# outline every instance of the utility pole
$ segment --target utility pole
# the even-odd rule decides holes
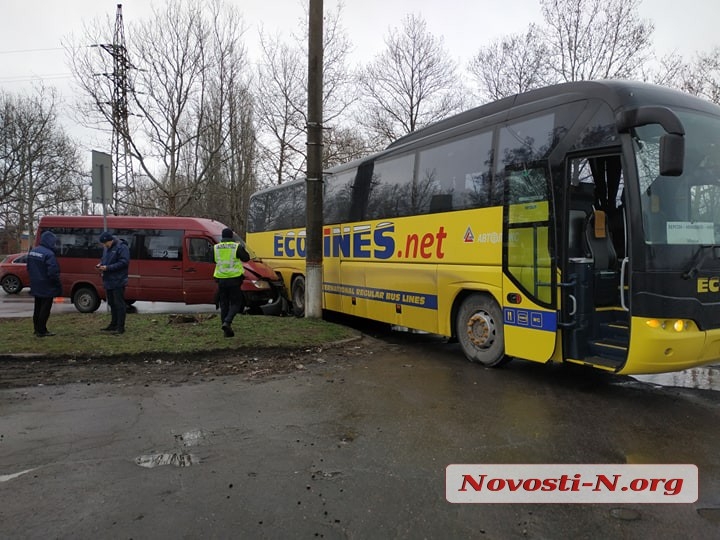
[[[135,189],[129,145],[128,108],[128,92],[130,88],[128,77],[128,70],[133,67],[128,57],[125,40],[122,10],[122,4],[117,4],[115,30],[112,44],[103,44],[99,46],[111,55],[113,60],[113,73],[108,75],[113,83],[112,101],[108,104],[112,106],[112,145],[111,154],[113,159],[115,196],[112,205],[114,214],[129,214],[128,210],[136,207],[134,203]]]
[[[306,201],[307,215],[306,232],[307,236],[306,265],[307,282],[305,304],[305,317],[310,318],[322,318],[322,234],[323,188],[322,161],[323,139],[322,122],[323,112],[322,103],[323,81],[323,0],[309,0],[308,78],[308,101]]]

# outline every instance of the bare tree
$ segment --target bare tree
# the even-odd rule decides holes
[[[245,52],[241,40],[243,25],[238,12],[220,0],[188,0],[181,3],[169,1],[161,8],[154,9],[152,17],[129,29],[127,41],[132,86],[131,113],[128,132],[122,134],[128,139],[133,159],[139,164],[143,187],[137,203],[144,212],[178,215],[187,212],[190,205],[205,193],[211,179],[218,180],[210,171],[217,170],[216,159],[225,152],[230,135],[227,129],[217,129],[230,124],[228,116],[232,112],[245,114],[229,106],[235,92],[243,92],[247,85],[240,76],[247,71]],[[111,100],[111,83],[95,75],[107,72],[106,59],[99,53],[76,48],[71,59],[78,84],[90,98],[90,104],[98,116],[113,124],[112,112],[108,105]],[[93,36],[88,32],[85,40],[103,43],[102,39]],[[121,124],[114,128],[124,130]]]
[[[259,68],[256,95],[261,96],[257,101],[257,115],[260,128],[260,150],[262,158],[263,177],[271,184],[279,184],[304,174],[307,155],[306,147],[307,129],[307,22],[301,22],[298,26],[306,30],[289,41],[282,41],[279,36],[271,37],[261,34],[261,60]],[[337,146],[348,140],[340,133],[346,128],[341,124],[348,109],[357,97],[354,88],[354,78],[347,66],[347,59],[351,46],[341,22],[343,3],[339,2],[336,10],[325,13],[323,28],[323,125],[325,132],[326,146],[323,159],[325,165],[332,163],[334,154],[353,154],[353,148],[341,149]],[[327,154],[327,144],[333,147],[331,155]]]
[[[497,40],[479,51],[471,60],[468,67],[477,84],[479,97],[482,102],[497,100],[507,96],[543,86],[548,79],[548,63],[537,25],[530,25],[527,31],[523,34],[510,35]]]
[[[244,235],[249,196],[256,190],[256,144],[252,100],[248,89],[243,85],[236,91],[231,90],[227,113],[223,115],[217,114],[217,120],[204,136],[221,139],[227,131],[227,140],[221,151],[213,156],[209,156],[208,181],[205,186],[187,206],[187,213],[191,215],[211,217],[226,224],[239,234]]]
[[[27,230],[33,238],[36,223],[41,215],[56,212],[64,208],[77,208],[78,203],[82,201],[81,185],[88,180],[82,176],[78,147],[63,130],[58,121],[56,92],[52,89],[40,88],[28,95],[11,95],[0,91],[0,220],[6,228],[10,224],[18,236]]]
[[[708,53],[698,53],[695,59],[686,66],[682,74],[682,81],[680,88],[689,93],[706,98],[716,104],[720,104],[720,47],[717,47]]]
[[[463,93],[456,66],[444,48],[442,38],[437,38],[430,33],[423,18],[418,15],[407,15],[401,29],[392,29],[385,41],[386,49],[360,71],[357,81],[362,93],[362,107],[359,121],[373,133],[378,142],[386,144],[402,136],[460,110],[463,106]]]
[[[306,78],[307,62],[298,47],[282,42],[279,36],[271,37],[260,34],[261,58],[259,67],[256,94],[261,97],[257,102],[256,112],[262,133],[260,141],[261,165],[264,178],[271,179],[271,183],[278,184],[296,177],[303,170],[305,162],[305,134],[307,94]]]
[[[641,80],[653,83],[654,84],[672,87],[681,88],[688,66],[681,56],[676,53],[671,53],[646,64],[642,69]]]
[[[720,105],[720,47],[716,47],[708,53],[698,52],[693,59],[686,61],[677,53],[672,53],[662,57],[651,63],[644,69],[642,79],[652,83],[676,88],[693,95],[699,96]]]
[[[541,0],[544,21],[544,46],[548,49],[547,66],[552,80],[556,82],[631,77],[638,74],[644,61],[650,57],[653,24],[639,19],[638,12],[639,0]]]
[[[379,149],[371,146],[368,140],[354,127],[349,127],[337,126],[327,131],[324,138],[323,161],[322,165],[324,170],[325,169],[361,158]]]
[[[549,84],[581,80],[640,77],[645,64],[651,57],[651,38],[654,27],[650,22],[641,20],[638,15],[639,0],[541,0],[544,22],[537,26],[531,24],[525,34],[505,37],[480,50],[470,63],[469,68],[477,85],[477,91],[483,100],[497,99]]]
[[[354,74],[348,66],[348,58],[352,46],[342,23],[343,2],[339,2],[335,11],[329,11],[325,16],[323,26],[324,33],[323,40],[323,124],[324,132],[323,169],[358,157],[368,152],[367,144],[364,138],[353,131],[354,124],[348,114],[358,98],[358,92]]]

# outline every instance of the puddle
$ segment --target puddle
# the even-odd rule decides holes
[[[0,482],[5,482],[16,478],[30,472],[34,471],[36,469],[32,468],[34,469],[28,469],[17,473],[4,475],[0,475]]]
[[[199,429],[190,431],[180,434],[174,436],[176,441],[186,447],[199,445],[205,440],[207,439],[207,434],[202,430]]]
[[[720,523],[720,508],[698,508],[697,513],[702,517],[714,523]]]
[[[150,468],[165,465],[173,465],[179,467],[186,467],[200,463],[200,459],[191,454],[171,453],[162,453],[160,454],[156,454],[142,455],[135,458],[135,463],[141,467]]]
[[[196,455],[179,451],[177,452],[171,452],[148,454],[141,455],[135,458],[135,463],[141,467],[150,468],[166,465],[172,465],[178,467],[187,467],[200,463],[200,459]],[[207,432],[200,429],[196,429],[173,435],[176,447],[183,448],[198,446],[206,442],[209,436]]]
[[[625,508],[614,508],[610,510],[610,514],[613,518],[624,521],[635,521],[641,518],[640,512],[637,511],[637,510]]]
[[[705,366],[678,372],[648,375],[636,375],[632,377],[641,382],[667,387],[677,387],[695,389],[720,391],[720,366]]]
[[[343,473],[340,471],[328,471],[316,470],[311,473],[311,479],[332,479],[340,477]]]

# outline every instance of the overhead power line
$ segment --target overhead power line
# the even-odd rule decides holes
[[[69,79],[73,77],[72,73],[60,73],[56,74],[30,75],[21,75],[0,77],[0,84],[5,84],[20,83],[31,82],[40,80],[44,81],[65,79]]]
[[[8,50],[4,51],[0,50],[0,54],[21,54],[37,52],[58,51],[64,51],[65,49],[61,47],[55,48],[46,48],[32,49],[12,50]]]

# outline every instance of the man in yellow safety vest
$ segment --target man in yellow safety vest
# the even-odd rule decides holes
[[[234,337],[232,323],[235,316],[244,310],[244,297],[241,289],[244,275],[243,261],[249,260],[249,256],[242,243],[234,241],[234,232],[229,228],[225,228],[222,232],[222,241],[214,246],[214,260],[216,264],[214,276],[218,284],[218,302],[220,310],[222,329],[226,337]]]

